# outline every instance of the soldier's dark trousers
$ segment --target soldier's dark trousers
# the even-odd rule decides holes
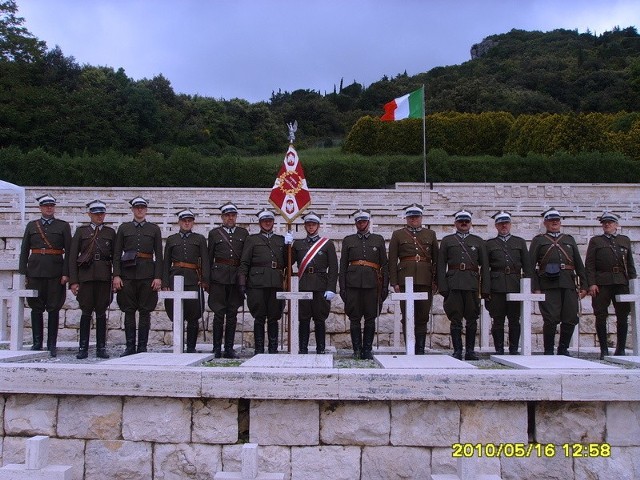
[[[520,331],[521,331],[520,322],[520,306],[519,302],[508,302],[506,299],[506,293],[498,292],[491,292],[491,299],[486,301],[485,304],[493,320],[491,331],[494,342],[496,353],[500,354],[504,354],[504,331],[505,317],[508,317],[509,338],[509,342],[508,346],[510,354],[518,354]]]
[[[244,298],[240,293],[237,286],[232,284],[221,284],[213,283],[210,288],[208,300],[209,306],[214,313],[213,326],[213,351],[216,358],[222,357],[222,344],[224,338],[224,358],[238,358],[233,350],[237,323],[237,312],[244,302]]]
[[[466,333],[465,341],[466,351],[465,358],[468,360],[478,360],[474,352],[475,344],[475,336],[477,329],[477,321],[480,311],[480,302],[477,291],[467,290],[453,290],[449,292],[443,304],[444,310],[451,323],[452,342],[454,347],[454,357],[458,358],[456,352],[462,348],[460,339],[460,348],[456,349],[456,343],[458,339],[454,337],[454,332],[457,338],[458,332],[462,333],[462,319],[466,320]]]
[[[578,297],[574,288],[553,288],[541,291],[545,294],[545,301],[539,303],[540,310],[543,317],[543,332],[544,352],[547,356],[553,354],[555,340],[554,339],[557,325],[561,323],[561,335],[558,346],[558,354],[567,355],[568,342],[570,338],[565,342],[567,336],[570,329],[572,335],[574,329],[578,322]],[[563,336],[563,324],[564,326],[564,339]]]
[[[310,324],[312,317],[314,322],[314,327],[316,347],[316,353],[325,353],[325,336],[326,330],[325,323],[330,311],[330,303],[324,297],[324,292],[320,291],[313,291],[313,300],[300,302],[299,317],[299,353],[308,353],[308,345],[310,334]]]
[[[415,354],[420,355],[425,354],[425,349],[427,329],[427,325],[429,318],[429,314],[431,310],[432,300],[431,296],[432,292],[431,286],[423,285],[414,285],[414,292],[428,292],[430,296],[430,300],[424,300],[416,301],[414,305]],[[402,316],[401,320],[405,342],[406,344],[406,330],[405,325],[406,305],[406,301],[401,301],[400,304]],[[405,292],[405,286],[401,285],[401,292]]]
[[[33,349],[42,350],[43,326],[43,315],[46,310],[48,314],[47,349],[52,357],[55,357],[57,353],[57,339],[59,316],[59,311],[62,307],[66,298],[66,293],[65,286],[60,283],[60,277],[47,278],[33,277],[27,277],[27,284],[30,289],[34,289],[38,291],[38,297],[27,298],[27,303],[32,310],[32,330],[35,324],[33,332],[34,340]]]
[[[378,314],[379,302],[377,298],[377,288],[347,288],[345,311],[350,321],[350,331],[354,353],[354,357],[359,357],[365,359],[372,358],[372,345],[375,334],[375,320]],[[360,321],[364,316],[364,336],[362,333]]]
[[[607,340],[607,330],[606,326],[609,305],[613,302],[617,323],[617,338],[615,355],[624,355],[627,336],[628,324],[628,317],[632,306],[626,302],[617,302],[616,295],[629,293],[629,289],[628,285],[600,285],[598,295],[592,298],[592,305],[596,321],[596,331],[602,355],[608,355]]]

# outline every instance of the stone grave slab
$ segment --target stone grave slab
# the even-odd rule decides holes
[[[413,356],[403,355],[374,355],[374,360],[384,368],[389,369],[476,369],[477,367],[466,362],[454,358],[448,355],[417,355]]]
[[[517,356],[513,355],[491,355],[490,359],[497,363],[518,369],[558,369],[562,370],[571,369],[604,370],[615,370],[619,367],[562,355],[534,355],[530,356],[526,355]]]
[[[147,366],[191,366],[198,365],[213,358],[213,353],[188,353],[177,355],[162,353],[141,353],[112,359],[102,362],[101,365],[124,365]]]
[[[49,352],[45,350],[45,351],[18,350],[0,350],[0,362],[16,362],[26,360],[33,360],[41,358],[49,358]]]
[[[640,356],[604,356],[605,360],[614,363],[631,366],[640,367]]]
[[[260,368],[266,367],[269,368],[333,368],[333,354],[311,354],[291,354],[287,355],[267,354],[260,354],[256,355],[242,364],[241,367]]]

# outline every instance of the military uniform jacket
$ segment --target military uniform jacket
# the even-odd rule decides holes
[[[184,286],[194,286],[201,282],[207,284],[209,283],[209,272],[207,266],[209,264],[206,240],[204,236],[195,232],[191,232],[184,239],[180,233],[176,233],[168,237],[166,243],[163,258],[163,272],[162,279],[163,287],[173,287],[173,278],[177,275],[184,276]],[[185,264],[197,265],[198,269],[191,268],[187,266],[181,266],[175,265],[176,261]]]
[[[39,278],[55,278],[69,275],[68,257],[71,241],[71,230],[69,224],[65,221],[54,218],[50,225],[43,225],[40,219],[32,221],[27,224],[22,242],[19,263],[19,273],[24,274],[28,277]],[[31,249],[47,249],[64,250],[65,255],[31,254]],[[46,243],[41,235],[37,225],[38,221],[47,241]]]
[[[381,288],[386,291],[389,279],[387,255],[385,241],[381,235],[370,233],[365,235],[353,234],[344,238],[342,243],[340,263],[339,282],[341,292],[348,288],[376,288],[378,284],[378,275],[381,275]],[[350,263],[361,259],[381,266],[379,271],[369,266],[363,265],[352,265]]]
[[[306,269],[300,279],[299,286],[299,291],[329,291],[336,292],[336,286],[338,275],[338,261],[335,246],[330,239],[320,249],[313,258],[307,265]],[[293,253],[293,257],[297,263],[298,269],[306,254],[315,243],[308,236],[307,238],[294,241],[292,247]]]
[[[436,280],[436,264],[438,256],[438,245],[435,233],[431,230],[423,228],[416,232],[411,232],[407,227],[393,232],[389,246],[389,276],[391,285],[405,285],[405,277],[413,277],[415,285],[426,285],[430,287]]]
[[[629,237],[623,235],[619,235],[609,238],[603,234],[591,238],[588,245],[586,256],[585,266],[588,286],[597,285],[627,285],[629,279],[636,278],[636,271]]]
[[[482,294],[489,294],[490,286],[489,263],[484,240],[477,235],[469,234],[464,239],[455,233],[443,238],[440,244],[438,260],[438,286],[441,293],[445,296],[451,290],[457,290],[478,291],[480,286]]]
[[[211,282],[226,285],[232,285],[237,283],[237,273],[246,240],[249,235],[247,229],[236,226],[233,233],[227,233],[222,226],[210,231],[208,237],[208,254],[210,262],[210,274]]]
[[[273,233],[269,239],[262,233],[249,235],[245,243],[238,272],[239,280],[239,285],[245,285],[249,288],[283,288],[284,268],[286,267],[285,258],[285,250],[284,237]]]
[[[486,241],[486,246],[490,269],[491,292],[506,293],[520,291],[520,280],[523,276],[527,278],[531,278],[533,271],[529,257],[526,241],[521,237],[510,235],[506,241],[498,236]]]
[[[94,242],[94,235],[96,232],[91,225],[85,225],[77,228],[72,239],[69,257],[69,283],[73,284],[91,281],[101,281],[110,282],[112,278],[112,264],[116,233],[114,229],[104,225],[98,230]],[[82,253],[88,251],[91,255],[91,261],[89,265],[78,266],[78,256]]]
[[[114,252],[113,272],[114,276],[120,276],[124,279],[162,279],[162,240],[160,228],[155,224],[145,221],[143,225],[137,227],[133,221],[121,224],[117,231]],[[155,259],[136,258],[136,265],[131,267],[122,267],[121,262],[122,253],[129,251],[134,251],[154,255]]]
[[[531,262],[536,271],[532,278],[532,286],[533,290],[543,290],[555,288],[576,288],[574,277],[578,276],[580,283],[582,289],[587,289],[587,280],[584,265],[574,238],[570,235],[561,233],[559,243],[566,255],[558,248],[554,247],[551,239],[545,234],[539,234],[532,240],[529,252]],[[561,269],[557,277],[551,278],[545,274],[545,266],[550,263],[561,264],[573,266],[575,270],[567,269]],[[548,254],[546,252],[551,249]]]

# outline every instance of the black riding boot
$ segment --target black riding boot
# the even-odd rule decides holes
[[[554,355],[554,349],[556,329],[556,325],[549,323],[543,323],[543,337],[544,351],[544,355]]]
[[[361,359],[366,359],[373,360],[372,348],[373,342],[375,335],[375,321],[365,322],[363,334],[363,341],[361,355]]]
[[[268,344],[268,353],[273,354],[278,353],[278,320],[274,321],[270,320],[267,324]]]
[[[99,358],[108,359],[109,356],[106,350],[106,326],[107,320],[105,314],[96,314],[96,357]]]
[[[625,351],[627,338],[628,328],[628,322],[626,319],[623,321],[618,320],[617,325],[617,333],[616,348],[614,354],[616,356],[625,356]]]
[[[234,350],[235,338],[237,319],[236,317],[231,318],[227,317],[226,326],[224,333],[224,352],[223,357],[233,359],[238,357]]]
[[[474,350],[475,346],[477,327],[476,325],[467,325],[465,335],[465,360],[469,360],[476,361],[480,359],[476,354]]]
[[[426,333],[424,334],[416,334],[415,345],[415,354],[418,355],[424,355],[425,353],[426,337]]]
[[[82,314],[80,320],[79,343],[79,348],[78,353],[76,356],[77,359],[84,359],[88,357],[88,351],[90,331],[91,315],[89,314]]]
[[[264,354],[264,345],[265,333],[264,329],[265,319],[263,318],[256,318],[254,321],[254,354]]]
[[[453,352],[452,356],[458,360],[462,360],[462,352],[463,348],[462,343],[462,333],[461,329],[452,327],[451,326],[450,331],[453,348]]]
[[[196,347],[199,330],[198,320],[197,320],[187,322],[187,330],[186,349],[186,353],[196,353]]]
[[[125,350],[121,355],[121,357],[132,355],[136,353],[136,331],[135,316],[135,312],[125,312],[124,323],[125,336],[126,342],[126,346]]]
[[[514,322],[509,324],[509,331],[508,335],[509,347],[509,355],[518,355],[519,344],[521,332],[521,327],[519,322]]]
[[[499,355],[504,355],[505,352],[504,347],[504,323],[505,319],[502,317],[493,319],[493,323],[491,331],[494,343],[495,352]]]
[[[213,328],[213,352],[215,358],[222,358],[222,343],[224,327],[224,318],[218,315],[214,315]]]
[[[51,357],[57,357],[57,338],[59,323],[59,311],[48,312],[48,321],[47,344],[47,350],[49,350]]]
[[[308,346],[310,334],[310,318],[299,322],[299,333],[298,337],[299,341],[299,354],[308,354]]]
[[[600,348],[600,359],[603,360],[605,356],[609,355],[608,345],[608,341],[606,327],[606,316],[604,319],[600,319],[596,318],[596,324],[595,324],[597,336]]]
[[[361,327],[359,319],[358,321],[350,321],[350,334],[354,353],[353,354],[353,359],[360,359],[361,352],[362,348],[362,334]]]
[[[560,330],[560,334],[557,353],[558,355],[571,356],[568,351],[569,346],[575,327],[576,326],[564,323],[561,323]]]
[[[31,313],[32,333],[33,339],[33,344],[30,350],[38,351],[42,350],[43,340],[43,312],[37,312],[32,310]]]
[[[314,321],[316,348],[316,354],[325,354],[325,344],[326,326],[324,320]]]
[[[142,353],[147,352],[148,339],[150,328],[150,312],[139,312],[138,338],[137,347],[137,353]]]

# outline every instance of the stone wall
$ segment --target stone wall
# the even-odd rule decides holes
[[[636,265],[640,265],[640,190],[637,185],[561,184],[436,184],[432,187],[417,183],[396,184],[394,189],[349,191],[324,189],[312,191],[312,208],[323,216],[322,234],[331,237],[340,253],[341,238],[355,231],[349,213],[359,207],[370,208],[373,214],[372,229],[389,240],[392,231],[403,226],[402,208],[414,202],[425,204],[424,223],[434,229],[439,239],[452,232],[452,213],[463,207],[474,211],[473,232],[486,239],[496,236],[491,215],[500,209],[508,209],[513,215],[513,232],[529,240],[541,230],[540,212],[552,206],[565,213],[564,232],[574,235],[584,258],[589,238],[601,232],[597,218],[605,207],[621,214],[622,232],[630,236],[634,247]],[[164,238],[176,231],[175,211],[191,206],[198,215],[195,230],[205,235],[220,222],[218,206],[231,198],[240,208],[239,222],[255,232],[257,228],[254,213],[268,202],[269,189],[203,189],[151,188],[143,191],[123,188],[50,188],[28,187],[26,195],[28,200],[49,191],[58,198],[57,216],[71,222],[73,229],[87,221],[84,204],[98,196],[108,203],[107,221],[115,227],[131,218],[127,200],[138,194],[144,194],[151,202],[148,218],[161,226]],[[15,198],[0,193],[0,284],[8,285],[11,272],[16,269],[23,227]],[[350,348],[349,328],[340,297],[335,297],[327,324],[327,344],[340,348]],[[428,346],[438,349],[450,349],[449,323],[442,309],[442,297],[435,296]],[[60,340],[77,341],[80,315],[75,297],[69,292],[61,316]],[[151,345],[171,345],[172,326],[160,302],[152,317]],[[377,342],[383,347],[393,343],[394,321],[399,314],[397,304],[387,299],[379,322]],[[580,346],[591,347],[597,345],[590,299],[586,298],[582,303],[582,316],[580,326]],[[109,316],[107,340],[109,344],[124,344],[123,317],[114,300]],[[238,329],[236,344],[253,345],[253,321],[247,309]],[[533,351],[542,351],[542,320],[536,305],[533,323]],[[207,308],[204,318],[207,326],[207,339],[211,340],[212,314]],[[27,219],[36,218],[38,210],[35,202],[28,202]],[[25,339],[31,338],[29,312],[25,310]],[[611,340],[615,342],[616,322],[611,318],[608,329]],[[294,236],[302,238],[304,230],[298,220],[294,225]],[[275,230],[284,233],[286,226],[279,217]],[[204,341],[201,331],[199,342]]]
[[[170,398],[13,394],[0,397],[0,410],[3,414],[2,440],[0,447],[3,465],[23,462],[25,440],[32,435],[51,436],[50,463],[72,465],[74,480],[152,479],[175,480],[211,478],[216,471],[240,471],[241,448],[244,441],[259,443],[259,470],[266,472],[284,472],[287,479],[335,479],[356,480],[429,479],[431,473],[456,473],[452,445],[458,443],[480,445],[493,456],[478,459],[478,472],[498,474],[505,480],[612,478],[630,480],[640,478],[640,402],[535,402],[530,406],[527,402],[407,401],[337,401],[251,400],[248,413],[250,427],[247,438],[242,431],[238,399]],[[555,445],[553,454],[547,449],[533,449],[529,458],[496,457],[488,444],[523,444],[525,449],[533,441]],[[607,454],[601,444],[610,444],[610,456],[594,458],[572,458],[573,444],[599,444],[596,451]],[[528,432],[529,414],[534,416],[535,432]]]

